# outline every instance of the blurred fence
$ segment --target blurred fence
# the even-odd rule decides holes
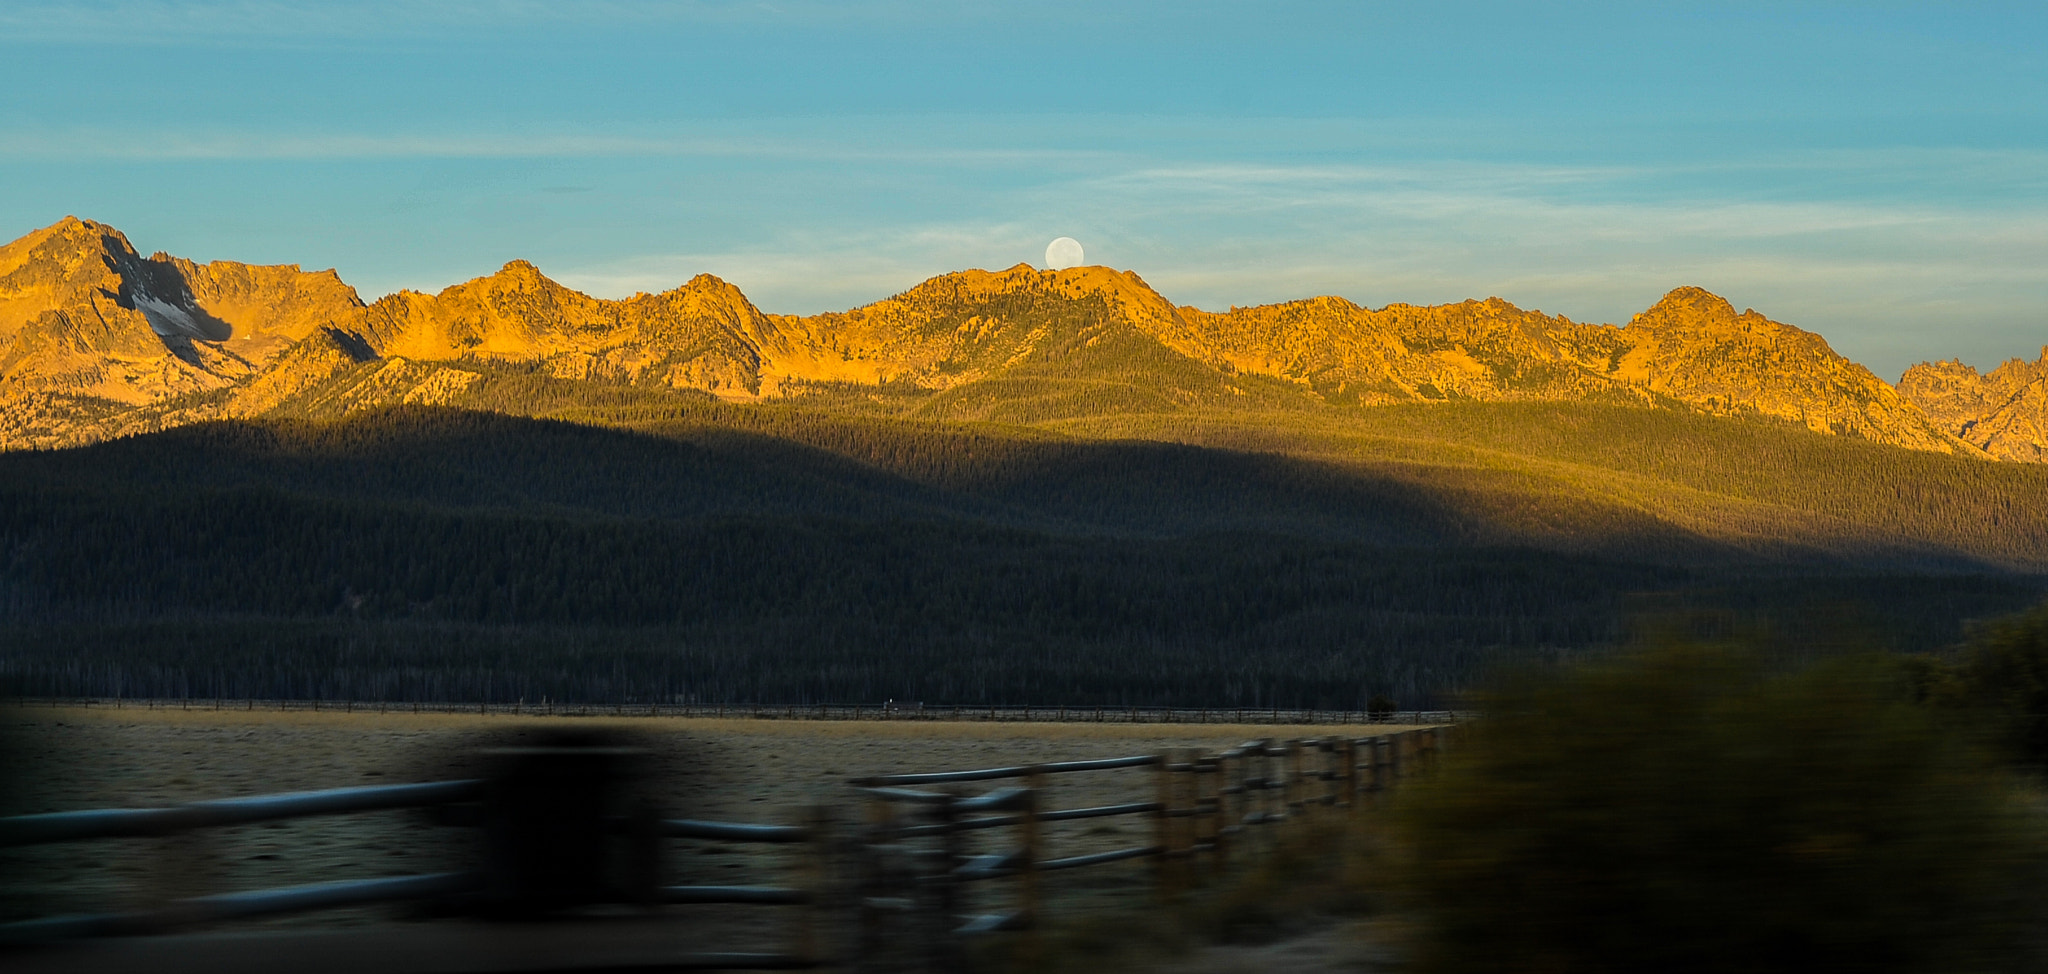
[[[412,713],[535,716],[644,717],[846,721],[944,721],[1150,724],[1345,725],[1385,724],[1426,725],[1454,723],[1473,714],[1449,710],[1349,710],[1269,708],[1194,708],[1095,706],[870,704],[703,704],[663,703],[563,704],[544,701],[505,703],[334,701],[303,699],[134,698],[34,698],[13,698],[12,707],[66,707],[163,710],[230,710],[287,712]]]
[[[796,908],[783,922],[779,950],[664,953],[644,969],[747,969],[960,970],[970,939],[1004,931],[1031,931],[1041,924],[1044,874],[1148,859],[1154,889],[1169,897],[1207,872],[1197,865],[1250,861],[1264,846],[1250,838],[1295,822],[1353,814],[1414,769],[1429,767],[1446,738],[1443,727],[1376,735],[1252,741],[1216,753],[1177,748],[1156,754],[944,772],[913,772],[852,779],[844,802],[807,808],[794,823],[750,823],[671,819],[652,807],[612,801],[625,775],[625,748],[563,746],[498,749],[495,770],[484,778],[221,799],[162,808],[85,810],[0,819],[0,848],[174,833],[262,822],[408,808],[433,808],[444,824],[480,828],[487,839],[477,860],[453,872],[326,882],[174,900],[129,912],[49,917],[0,925],[0,962],[43,945],[183,930],[231,921],[404,900],[428,903],[442,916],[553,919],[607,904],[656,915],[668,907],[716,904]],[[784,882],[761,885],[666,885],[661,844],[671,841],[773,843],[798,849]],[[1132,775],[1151,800],[1069,808],[1049,807],[1052,779],[1080,775]],[[1092,851],[1056,848],[1046,825],[1117,817],[1145,822],[1150,836],[1142,844]],[[990,852],[973,848],[973,836],[1000,843]]]

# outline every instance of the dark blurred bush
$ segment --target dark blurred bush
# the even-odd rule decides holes
[[[1479,700],[1485,719],[1471,724],[1432,777],[1408,787],[1395,811],[1406,856],[1405,886],[1425,920],[1420,969],[1439,972],[1974,971],[2024,967],[2041,855],[2037,816],[2010,776],[1967,742],[1943,731],[1936,712],[1910,703],[1912,676],[1894,660],[1837,660],[1792,676],[1774,675],[1750,655],[1681,647],[1510,683]]]
[[[1996,740],[2010,758],[2035,769],[2048,769],[2048,603],[2027,612],[1993,621],[1974,628],[1952,673],[1936,677],[1927,696],[1936,703],[1961,710]]]
[[[28,768],[29,746],[19,724],[0,718],[0,818],[32,811],[28,806],[30,787]],[[31,897],[19,884],[20,868],[17,850],[0,848],[0,923],[25,918],[33,914]]]

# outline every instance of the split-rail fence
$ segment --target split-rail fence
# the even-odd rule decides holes
[[[725,904],[792,907],[780,950],[670,952],[606,970],[961,970],[970,939],[1019,930],[1026,945],[1043,917],[1044,874],[1149,859],[1152,886],[1170,898],[1211,867],[1246,861],[1261,847],[1254,836],[1287,823],[1356,813],[1409,772],[1431,765],[1449,727],[1366,735],[1253,741],[1212,754],[1179,748],[1152,754],[961,771],[893,774],[852,779],[841,807],[814,806],[793,823],[728,822],[667,818],[645,805],[624,814],[604,800],[629,762],[628,748],[552,746],[500,749],[491,775],[470,779],[219,799],[166,807],[72,811],[0,819],[0,848],[185,832],[281,820],[407,808],[433,808],[446,823],[478,827],[485,838],[478,860],[452,872],[329,882],[178,899],[127,912],[44,917],[0,925],[0,961],[67,970],[74,950],[115,938],[160,935],[258,918],[414,900],[445,916],[527,920],[558,918],[602,904],[630,905],[656,915],[665,906]],[[795,845],[794,876],[778,885],[664,885],[660,845],[668,840]],[[1047,808],[1048,782],[1059,775],[1148,775],[1152,800],[1072,808]],[[1149,822],[1148,842],[1082,854],[1051,848],[1046,826],[1109,817]],[[976,833],[998,838],[996,851],[976,852],[968,842]]]

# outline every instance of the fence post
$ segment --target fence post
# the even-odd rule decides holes
[[[1199,875],[1197,860],[1199,850],[1202,810],[1200,777],[1198,764],[1199,752],[1194,748],[1179,749],[1176,772],[1179,797],[1176,803],[1179,810],[1175,829],[1178,858],[1179,883],[1184,887],[1193,886]]]
[[[1155,833],[1154,845],[1160,850],[1155,859],[1155,887],[1160,899],[1169,898],[1173,892],[1171,861],[1173,856],[1172,827],[1174,804],[1174,793],[1171,767],[1175,749],[1168,748],[1160,752],[1155,767],[1155,800],[1158,806],[1154,813]]]
[[[1222,862],[1223,834],[1223,810],[1225,783],[1220,759],[1214,756],[1200,756],[1196,762],[1196,796],[1201,809],[1199,843],[1205,844],[1209,854],[1208,865],[1210,874],[1220,873]]]
[[[938,859],[938,871],[932,878],[934,897],[933,915],[937,925],[932,938],[933,955],[931,969],[940,972],[957,972],[965,969],[964,945],[957,931],[963,912],[961,892],[963,886],[956,871],[964,862],[964,833],[955,827],[961,818],[960,804],[964,796],[955,788],[946,800],[932,806],[941,828],[940,839],[942,854]]]
[[[1303,793],[1303,760],[1301,742],[1297,740],[1289,740],[1286,746],[1287,759],[1285,795],[1287,816],[1290,821],[1304,816],[1303,812],[1306,806]]]
[[[800,881],[798,887],[809,891],[809,900],[796,926],[792,947],[792,955],[805,962],[817,962],[822,956],[819,944],[825,913],[830,908],[828,884],[833,844],[831,810],[827,805],[817,804],[807,809],[802,821],[806,828],[807,854],[799,857]]]
[[[1022,967],[1033,970],[1037,965],[1041,950],[1039,927],[1041,894],[1038,864],[1043,858],[1039,814],[1044,805],[1045,773],[1035,764],[1025,776],[1026,793],[1021,814],[1022,850],[1021,897],[1020,910],[1025,931],[1020,948]]]
[[[1340,771],[1340,803],[1346,814],[1355,814],[1359,807],[1358,794],[1357,756],[1356,740],[1345,736],[1337,742],[1338,758],[1341,762]]]
[[[1178,763],[1179,805],[1181,809],[1177,830],[1177,843],[1180,851],[1182,884],[1188,888],[1197,885],[1200,879],[1199,859],[1203,811],[1198,749],[1189,748],[1181,750]]]
[[[1320,739],[1308,739],[1297,742],[1298,753],[1295,764],[1300,783],[1297,799],[1305,819],[1312,820],[1319,817],[1321,798],[1320,790],[1323,785],[1319,771],[1324,762]]]
[[[1323,796],[1317,799],[1323,806],[1323,816],[1327,817],[1339,808],[1339,801],[1343,796],[1343,769],[1337,766],[1337,761],[1343,757],[1343,751],[1337,747],[1336,737],[1324,737],[1320,747],[1323,752],[1323,770],[1320,775],[1323,780]]]
[[[859,922],[857,970],[873,971],[881,958],[886,941],[883,926],[882,908],[877,905],[883,898],[897,894],[890,866],[880,847],[895,841],[896,810],[892,802],[871,795],[868,801],[865,834],[862,838],[861,877],[857,894]]]
[[[1269,737],[1260,741],[1260,751],[1257,751],[1257,759],[1260,759],[1260,796],[1257,800],[1255,816],[1258,825],[1269,825],[1274,815],[1274,755],[1273,749],[1279,744]]]
[[[1232,771],[1238,759],[1227,749],[1213,759],[1217,781],[1215,792],[1216,799],[1214,841],[1213,851],[1216,868],[1220,872],[1228,866],[1233,823],[1231,813],[1234,787],[1232,783]]]

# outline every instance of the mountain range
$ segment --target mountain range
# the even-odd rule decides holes
[[[1333,296],[1215,312],[1174,304],[1132,273],[1097,267],[957,271],[845,313],[770,315],[714,276],[615,302],[576,293],[523,261],[432,295],[403,291],[366,303],[335,272],[142,255],[113,227],[70,218],[0,248],[0,693],[460,700],[939,701],[1357,707],[1378,693],[1416,704],[1443,700],[1491,670],[1665,637],[1750,639],[1794,655],[1846,649],[1941,650],[1973,620],[2024,607],[2048,591],[2048,465],[2041,461],[2048,363],[2011,362],[1985,375],[1957,362],[1916,365],[1896,387],[1834,352],[1821,337],[1684,287],[1617,328],[1524,310],[1499,299],[1372,309]]]
[[[806,316],[766,314],[730,283],[702,274],[669,291],[606,301],[560,286],[524,260],[432,295],[406,290],[366,303],[334,272],[140,254],[116,228],[71,217],[0,247],[0,449],[63,447],[211,420],[269,417],[333,417],[395,404],[478,406],[484,378],[514,372],[532,388],[612,389],[748,403],[775,401],[918,419],[1048,424],[1091,416],[1250,410],[1339,415],[1388,404],[1456,401],[1594,403],[1720,416],[1772,417],[1821,433],[1958,456],[2036,462],[2048,459],[2048,362],[2009,362],[1985,376],[1958,361],[1915,365],[1896,387],[1833,351],[1821,336],[1765,317],[1698,288],[1680,287],[1621,327],[1570,321],[1492,298],[1445,305],[1369,308],[1332,296],[1213,313],[1170,302],[1133,273],[1105,268],[970,270],[937,276],[898,295],[848,311]]]

